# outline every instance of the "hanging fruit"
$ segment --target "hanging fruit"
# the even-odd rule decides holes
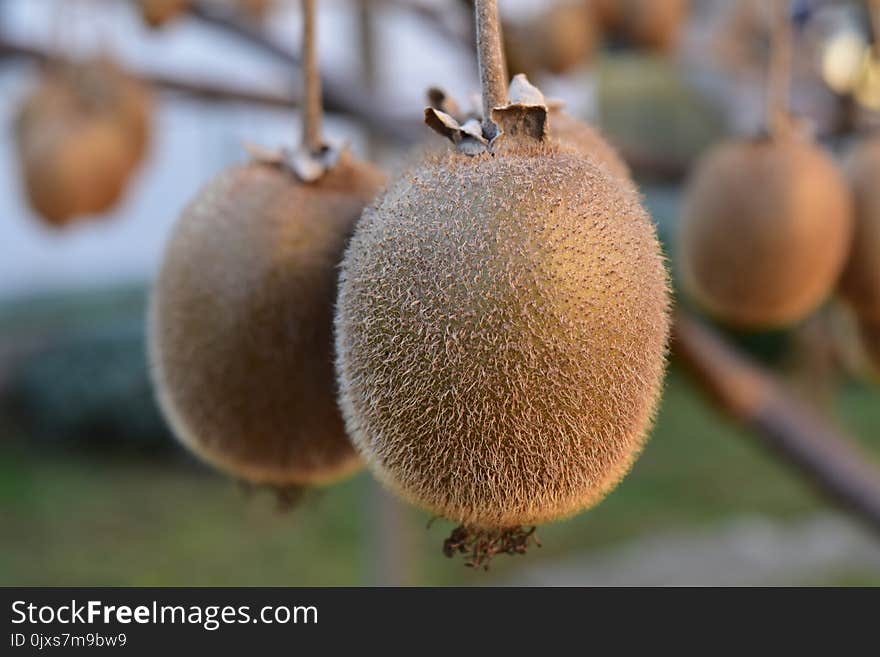
[[[768,98],[769,135],[725,143],[711,150],[698,164],[686,194],[685,206],[679,232],[678,262],[684,288],[702,307],[720,320],[740,328],[758,330],[783,327],[798,322],[817,309],[833,291],[845,262],[852,234],[851,200],[846,184],[832,159],[810,140],[799,133],[786,114],[790,53],[790,27],[785,1],[780,1]]]
[[[479,0],[477,11],[484,102],[483,121],[461,124],[444,112],[428,108],[428,123],[456,144],[448,153],[430,153],[393,182],[379,202],[364,211],[343,261],[336,318],[337,362],[341,402],[351,437],[380,481],[410,502],[461,524],[444,546],[447,554],[470,551],[473,565],[481,565],[495,552],[523,552],[533,535],[525,527],[568,516],[598,503],[623,478],[645,443],[660,393],[669,325],[667,277],[655,230],[634,189],[579,152],[553,139],[544,97],[521,77],[505,88],[495,0]]]
[[[745,329],[771,329],[796,323],[817,309],[833,289],[844,264],[851,237],[850,201],[846,186],[833,161],[815,145],[792,135],[731,142],[715,148],[701,161],[689,188],[678,241],[679,268],[685,288],[702,307],[724,322]]]
[[[57,64],[46,70],[37,88],[21,105],[16,123],[16,138],[26,193],[31,206],[52,225],[62,226],[89,215],[102,214],[112,209],[123,195],[132,171],[143,157],[149,135],[152,104],[148,90],[108,60],[95,60],[73,64]]]
[[[361,464],[347,437],[337,405],[333,366],[332,317],[336,294],[336,270],[348,237],[363,208],[383,183],[384,177],[375,167],[355,159],[348,151],[326,146],[321,137],[321,93],[315,58],[313,0],[304,0],[305,127],[302,147],[296,153],[255,153],[252,163],[225,171],[198,194],[176,224],[165,254],[153,296],[149,333],[150,357],[160,404],[180,440],[203,459],[239,479],[284,489],[329,483],[355,471]]]

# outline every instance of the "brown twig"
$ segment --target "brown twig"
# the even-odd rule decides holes
[[[130,75],[143,81],[153,87],[164,91],[189,95],[209,100],[228,102],[240,102],[276,108],[297,108],[300,100],[296,97],[238,88],[201,81],[186,80],[159,74],[129,71]],[[0,38],[0,57],[15,57],[31,59],[41,62],[48,62],[59,58],[53,53],[33,46],[14,43]]]
[[[507,104],[508,82],[501,40],[501,30],[497,4],[497,0],[478,0],[475,4],[475,13],[478,56],[483,105],[483,135],[490,139],[495,137],[497,129],[491,118],[493,109]]]
[[[324,145],[322,135],[322,100],[321,83],[318,65],[316,30],[315,0],[301,0],[303,32],[302,41],[303,111],[303,130],[302,145],[311,153],[316,154],[320,152]]]
[[[734,419],[752,429],[751,434],[765,446],[795,466],[825,494],[880,532],[880,469],[860,447],[831,426],[759,366],[751,362],[710,329],[682,312],[676,316],[673,332],[673,354],[684,364],[700,387],[710,395],[721,409]]]
[[[240,102],[276,108],[300,108],[300,98],[292,94],[287,95],[246,89],[206,82],[132,70],[129,74],[161,90],[184,94],[210,100],[228,102]],[[352,110],[341,110],[336,104],[331,107],[324,106],[326,110],[348,115],[364,123],[369,129],[400,144],[414,143],[423,133],[423,128],[416,120],[408,120],[390,115],[381,116],[364,106],[360,106],[352,101]],[[43,62],[58,59],[58,55],[50,51],[34,46],[16,43],[0,37],[0,57],[22,57]]]
[[[424,134],[422,126],[416,120],[406,121],[390,115],[387,107],[383,107],[382,99],[378,99],[362,93],[361,85],[354,85],[333,79],[324,75],[321,82],[322,90],[322,105],[325,111],[357,117],[361,122],[371,130],[397,142],[411,143]],[[259,28],[242,22],[227,12],[210,6],[208,2],[195,2],[190,9],[190,14],[207,25],[222,31],[259,49],[293,67],[300,67],[302,58],[271,39]],[[349,89],[355,89],[357,94],[350,93]]]

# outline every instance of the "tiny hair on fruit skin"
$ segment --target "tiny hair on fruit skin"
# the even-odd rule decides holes
[[[181,442],[206,461],[243,481],[283,489],[329,484],[356,471],[362,463],[348,440],[336,400],[332,330],[337,270],[346,242],[363,208],[384,184],[384,175],[372,165],[357,160],[346,150],[325,145],[321,138],[320,95],[314,41],[314,0],[304,0],[306,105],[302,146],[295,152],[253,150],[252,162],[228,169],[206,185],[181,215],[167,246],[153,294],[149,323],[149,348],[152,373],[160,405]]]
[[[343,259],[336,318],[337,364],[341,403],[351,438],[375,474],[394,492],[428,511],[461,524],[445,544],[447,555],[473,549],[471,565],[480,565],[494,552],[523,552],[532,534],[523,527],[567,517],[599,502],[624,476],[642,449],[655,414],[665,368],[670,299],[665,264],[654,228],[632,184],[621,180],[596,160],[553,138],[549,111],[541,94],[518,75],[509,91],[498,86],[500,46],[491,21],[498,16],[494,1],[480,1],[477,8],[483,90],[492,125],[473,120],[459,127],[453,118],[431,107],[426,112],[427,122],[457,145],[443,154],[432,150],[393,181],[380,199],[365,210]]]

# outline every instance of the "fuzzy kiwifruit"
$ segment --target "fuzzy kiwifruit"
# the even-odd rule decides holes
[[[32,207],[51,224],[63,225],[78,217],[107,211],[121,198],[132,166],[132,142],[123,124],[108,105],[77,85],[78,76],[67,69],[48,72],[33,94],[24,101],[16,122],[16,138],[26,192]]]
[[[257,162],[227,170],[205,187],[180,218],[167,247],[151,303],[149,347],[152,370],[160,404],[180,440],[204,460],[242,480],[279,487],[324,484],[357,470],[360,461],[347,438],[337,405],[333,366],[332,318],[336,287],[336,269],[354,223],[384,180],[378,171],[343,152],[341,160],[315,182],[301,183],[286,166]]]
[[[853,153],[848,164],[848,169],[854,201],[855,230],[848,261],[840,283],[840,292],[852,305],[859,315],[880,323],[880,190],[877,186],[880,175],[880,138],[874,137],[859,144]]]
[[[509,68],[512,74],[524,73],[532,77],[543,71],[558,74],[563,74],[588,61],[597,46],[597,34],[589,7],[581,0],[555,0],[539,14],[526,20],[506,20],[503,27],[504,45]]]
[[[689,188],[679,232],[678,262],[685,289],[709,312],[729,324],[746,329],[772,329],[796,323],[815,310],[833,290],[845,262],[852,233],[851,203],[846,185],[833,160],[814,144],[794,136],[728,142],[711,150],[699,165]]]
[[[551,110],[550,119],[550,132],[551,136],[585,154],[590,155],[608,168],[610,172],[622,180],[630,180],[630,169],[614,147],[595,129],[586,123],[575,118],[561,109]]]
[[[398,494],[432,512],[475,528],[500,529],[545,522],[575,513],[600,501],[628,470],[643,446],[660,394],[669,324],[667,278],[655,230],[631,186],[624,185],[594,160],[550,139],[471,155],[433,152],[393,183],[380,201],[366,210],[346,252],[341,271],[336,320],[337,360],[341,404],[351,437],[379,478]]]
[[[660,51],[668,51],[676,46],[689,9],[689,0],[593,0],[595,18],[605,32],[635,46]]]

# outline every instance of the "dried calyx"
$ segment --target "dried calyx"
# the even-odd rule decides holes
[[[455,528],[444,542],[443,547],[443,552],[446,557],[451,558],[461,554],[466,558],[465,566],[488,570],[491,562],[494,557],[501,554],[512,555],[521,555],[526,553],[531,545],[542,546],[536,534],[536,527],[516,527],[504,529],[484,529],[460,525]]]
[[[275,149],[269,149],[258,145],[246,144],[245,148],[253,161],[262,164],[274,166],[293,174],[303,183],[312,183],[317,181],[334,168],[337,164],[349,155],[348,144],[324,144],[317,152],[303,146],[296,148],[282,147]]]
[[[531,84],[524,74],[518,74],[512,79],[508,94],[509,101],[506,105],[494,107],[491,112],[491,122],[495,127],[495,137],[488,137],[480,116],[473,112],[463,120],[450,113],[458,110],[458,105],[438,89],[430,89],[429,94],[430,106],[425,109],[425,123],[434,130],[451,141],[462,154],[475,155],[486,152],[494,152],[501,146],[509,147],[513,145],[544,141],[548,135],[550,106],[541,91]]]

